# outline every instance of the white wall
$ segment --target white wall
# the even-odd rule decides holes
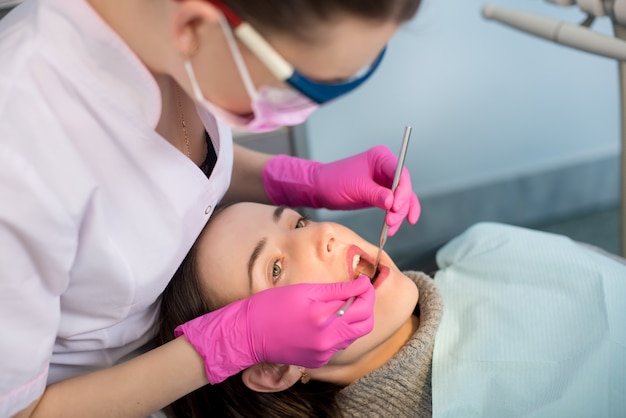
[[[413,130],[406,163],[419,196],[423,198],[505,179],[618,155],[619,137],[617,64],[612,60],[581,52],[524,34],[481,17],[482,0],[425,0],[416,19],[404,26],[389,45],[387,55],[378,72],[359,90],[317,111],[304,126],[309,158],[330,161],[356,153],[380,143],[386,144],[396,153],[399,148],[404,126],[411,125]],[[573,22],[581,22],[585,16],[575,7],[563,8],[537,0],[491,0],[497,5],[531,11]],[[608,18],[596,20],[592,29],[608,34],[612,33]],[[320,218],[335,218],[342,213],[320,212]]]

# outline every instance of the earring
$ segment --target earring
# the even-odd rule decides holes
[[[310,376],[306,373],[306,369],[302,367],[299,367],[298,369],[301,374],[300,381],[303,384],[307,384],[310,380]]]

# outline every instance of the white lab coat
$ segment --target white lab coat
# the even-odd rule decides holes
[[[157,299],[228,187],[232,168],[232,136],[229,128],[218,123],[210,114],[198,111],[219,155],[210,181],[190,160],[154,131],[160,116],[161,97],[156,82],[137,57],[83,0],[26,0],[0,22],[0,334],[0,416],[13,415],[41,395],[46,384],[115,364],[149,340],[157,306]]]

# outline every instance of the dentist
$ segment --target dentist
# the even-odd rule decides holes
[[[202,317],[202,326],[157,349],[150,349],[160,295],[218,204],[246,200],[284,205],[336,209],[353,209],[373,206],[391,210],[386,220],[393,235],[404,219],[416,223],[420,209],[406,168],[394,195],[390,189],[397,158],[384,146],[327,165],[294,157],[265,155],[232,144],[231,127],[256,132],[302,123],[315,108],[355,89],[375,71],[384,56],[385,46],[400,25],[415,14],[420,0],[351,1],[347,0],[25,0],[0,21],[0,315],[0,416],[144,417],[205,384],[218,382],[253,364],[265,361],[315,367],[325,364],[332,355],[372,329],[374,292],[366,277],[344,284],[291,286],[267,291]],[[352,295],[358,297],[346,314],[325,327],[325,319]]]

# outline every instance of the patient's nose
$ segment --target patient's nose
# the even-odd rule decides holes
[[[331,224],[327,223],[320,223],[316,225],[314,232],[315,236],[316,249],[320,258],[324,260],[331,256],[335,248],[336,242],[334,230]]]

